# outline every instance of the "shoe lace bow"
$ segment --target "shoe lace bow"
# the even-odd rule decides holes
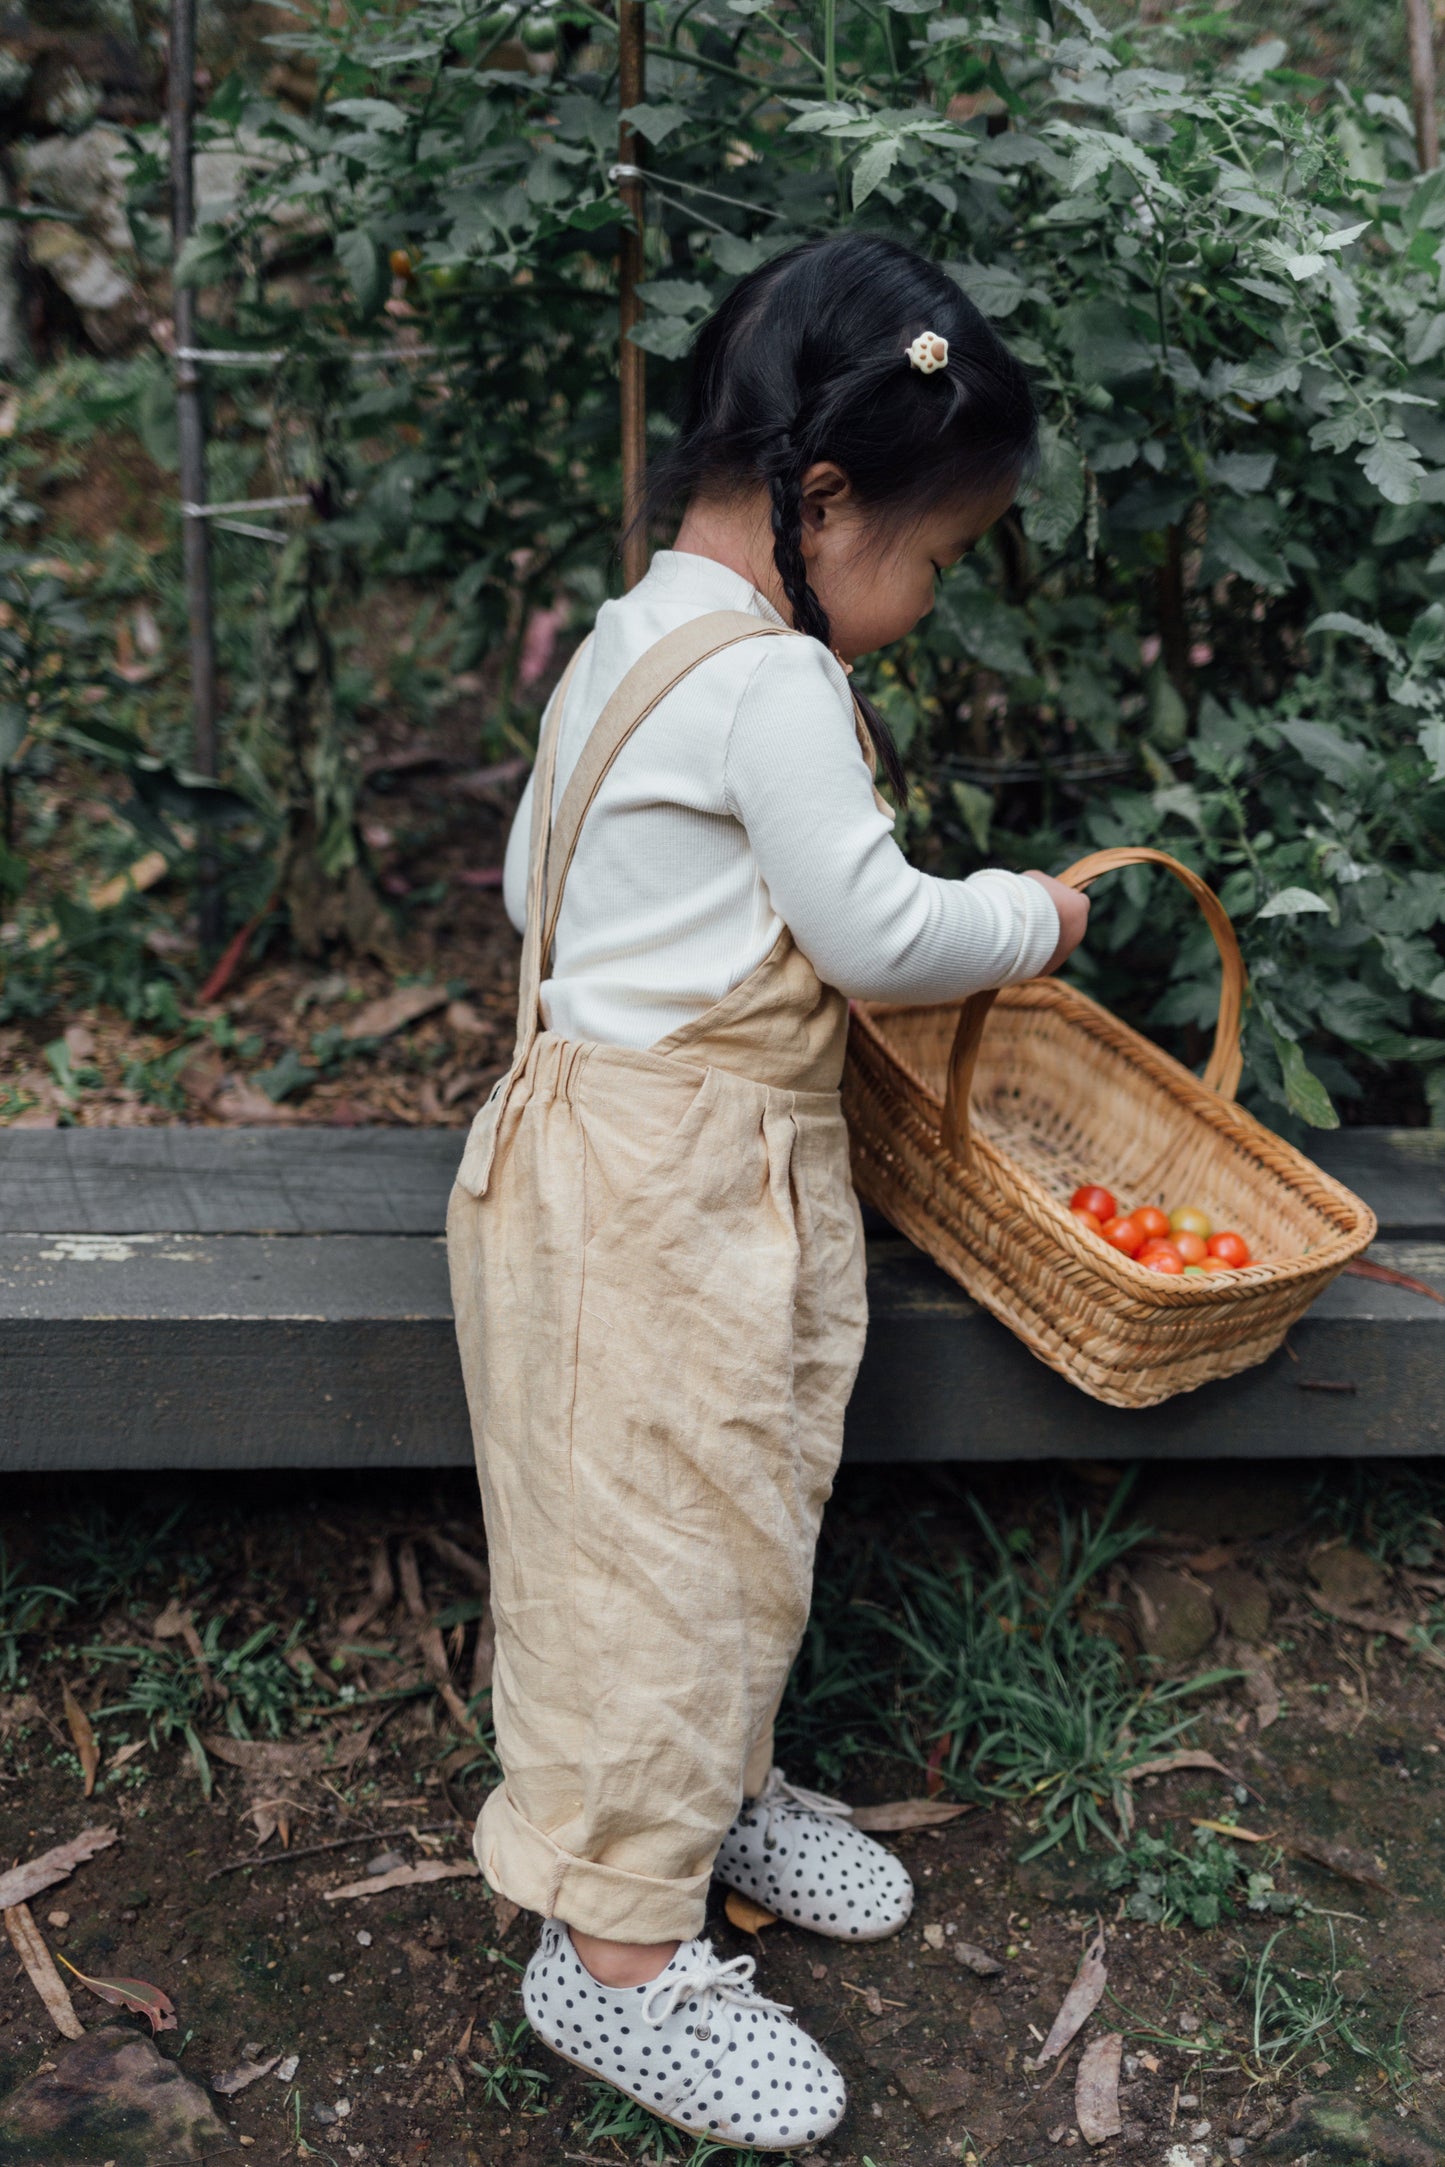
[[[774,1766],[770,1770],[763,1789],[752,1802],[753,1808],[761,1814],[764,1849],[772,1849],[772,1836],[775,1819],[780,1811],[802,1809],[813,1813],[844,1819],[852,1817],[852,1807],[844,1802],[788,1781],[780,1767]]]
[[[768,1999],[754,1989],[755,1960],[745,1954],[726,1961],[715,1956],[710,1942],[701,1942],[696,1953],[681,1969],[669,1970],[658,1981],[642,2006],[644,2019],[658,2029],[687,2002],[696,1998],[700,2008],[696,2036],[705,2039],[711,2035],[707,2019],[714,2003],[743,2006],[752,2011],[786,2015],[790,2007]]]

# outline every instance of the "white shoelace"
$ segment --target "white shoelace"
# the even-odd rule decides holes
[[[777,1765],[770,1770],[762,1791],[749,1804],[752,1810],[761,1809],[764,1849],[773,1849],[772,1831],[775,1818],[781,1809],[795,1808],[841,1819],[851,1818],[853,1807],[843,1802],[789,1781]]]
[[[700,2005],[695,2036],[706,2041],[712,2034],[707,2019],[712,2001],[737,2005],[758,2013],[787,2014],[790,2006],[777,2003],[758,1993],[751,1984],[756,1968],[754,1959],[746,1954],[725,1961],[716,1957],[709,1941],[698,1943],[698,1954],[681,1969],[667,1972],[658,1980],[642,2006],[645,2022],[659,2029],[684,2004],[695,1997]]]

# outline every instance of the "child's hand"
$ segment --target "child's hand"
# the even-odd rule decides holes
[[[1040,884],[1048,893],[1055,905],[1060,920],[1060,939],[1041,976],[1057,971],[1083,939],[1087,928],[1090,906],[1088,896],[1039,870],[1030,870],[1022,876]]]

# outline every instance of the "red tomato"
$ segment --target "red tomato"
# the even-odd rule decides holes
[[[1070,1202],[1070,1208],[1075,1211],[1086,1211],[1094,1215],[1102,1224],[1116,1215],[1116,1202],[1114,1196],[1105,1188],[1095,1185],[1083,1185],[1074,1192]]]
[[[1132,1216],[1116,1215],[1105,1223],[1102,1229],[1103,1239],[1124,1255],[1134,1256],[1143,1243],[1145,1235]]]
[[[1075,1205],[1071,1207],[1071,1215],[1091,1232],[1097,1234],[1102,1232],[1101,1223],[1095,1211]]]
[[[1235,1232],[1222,1231],[1210,1238],[1207,1245],[1209,1254],[1233,1269],[1243,1268],[1251,1262],[1248,1248],[1242,1237]]]
[[[1185,1269],[1182,1259],[1173,1247],[1161,1245],[1138,1259],[1145,1269],[1156,1273],[1173,1276],[1182,1276]]]
[[[1170,1222],[1165,1213],[1156,1207],[1147,1206],[1136,1209],[1132,1215],[1146,1239],[1168,1238],[1170,1234]]]
[[[1148,1262],[1155,1254],[1165,1253],[1176,1258],[1182,1267],[1186,1260],[1175,1241],[1161,1238],[1154,1238],[1146,1242],[1138,1253],[1137,1260],[1142,1263]]]
[[[1201,1266],[1208,1252],[1206,1240],[1196,1231],[1178,1229],[1173,1236],[1173,1242],[1187,1266]]]
[[[1207,1240],[1212,1232],[1212,1224],[1207,1215],[1197,1208],[1185,1206],[1176,1209],[1169,1214],[1170,1226],[1175,1234],[1186,1232]]]

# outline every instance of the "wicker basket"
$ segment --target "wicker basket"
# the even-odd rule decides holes
[[[1117,1407],[1145,1407],[1263,1361],[1331,1279],[1374,1238],[1375,1217],[1359,1199],[1232,1102],[1241,1069],[1239,1026],[1246,975],[1232,928],[1218,898],[1187,868],[1156,850],[1112,849],[1083,859],[1062,877],[1078,889],[1117,867],[1144,862],[1166,866],[1196,898],[1215,935],[1224,965],[1217,1040],[1202,1081],[1079,991],[1049,978],[934,1007],[855,1003],[844,1092],[857,1190],[1015,1332],[1034,1353],[1091,1396]],[[1184,1279],[1153,1274],[1088,1232],[1066,1208],[1074,1188],[1088,1181],[1113,1188],[1121,1207],[1196,1205],[1244,1237],[1256,1262],[1236,1274]]]

